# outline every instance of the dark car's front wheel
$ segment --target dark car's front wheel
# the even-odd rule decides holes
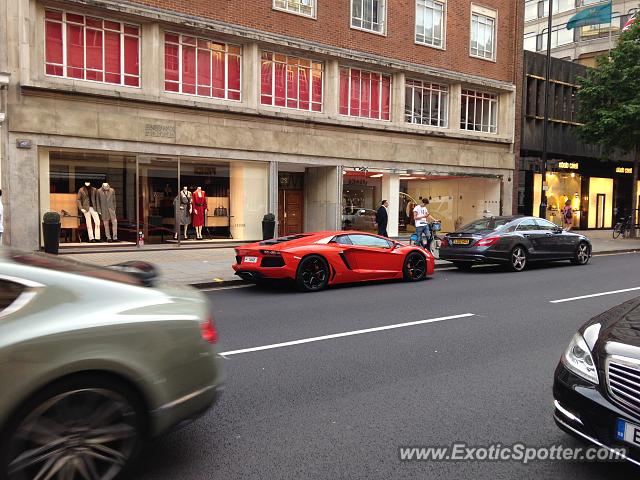
[[[135,394],[123,385],[116,382],[76,377],[58,383],[34,396],[15,416],[0,438],[0,478],[4,480],[18,480],[54,478],[114,480],[121,477],[130,467],[142,444],[142,410]]]
[[[576,249],[574,256],[571,260],[572,263],[576,265],[585,265],[589,262],[590,256],[590,249],[589,245],[585,242],[581,242]]]
[[[511,252],[509,259],[508,267],[512,271],[519,272],[524,270],[527,264],[527,253],[523,246],[516,246]]]
[[[327,285],[329,280],[329,268],[327,263],[324,258],[318,255],[311,255],[304,258],[299,266],[296,280],[296,284],[299,290],[307,292],[323,290]]]
[[[423,280],[426,276],[426,269],[427,269],[425,256],[417,252],[411,252],[406,257],[403,268],[403,276],[405,281],[418,281]]]

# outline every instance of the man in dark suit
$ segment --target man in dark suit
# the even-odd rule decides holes
[[[378,234],[388,238],[387,228],[388,222],[388,205],[389,205],[387,200],[383,200],[376,214],[376,221],[378,228]]]

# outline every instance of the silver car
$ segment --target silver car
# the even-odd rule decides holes
[[[98,267],[63,261],[39,254],[23,254],[0,247],[0,451],[0,479],[114,479],[124,475],[130,468],[145,439],[156,436],[205,412],[215,401],[220,383],[220,373],[214,344],[217,336],[209,306],[201,293],[186,289],[146,288],[133,276]]]

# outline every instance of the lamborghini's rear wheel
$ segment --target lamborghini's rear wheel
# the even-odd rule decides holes
[[[307,292],[323,290],[327,285],[329,280],[329,267],[325,259],[318,255],[311,255],[304,258],[299,266],[296,281],[297,286],[299,290]]]

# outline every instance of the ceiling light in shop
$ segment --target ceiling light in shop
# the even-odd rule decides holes
[[[370,178],[379,178],[383,177],[383,174],[381,173],[377,174],[375,174],[370,176]]]

